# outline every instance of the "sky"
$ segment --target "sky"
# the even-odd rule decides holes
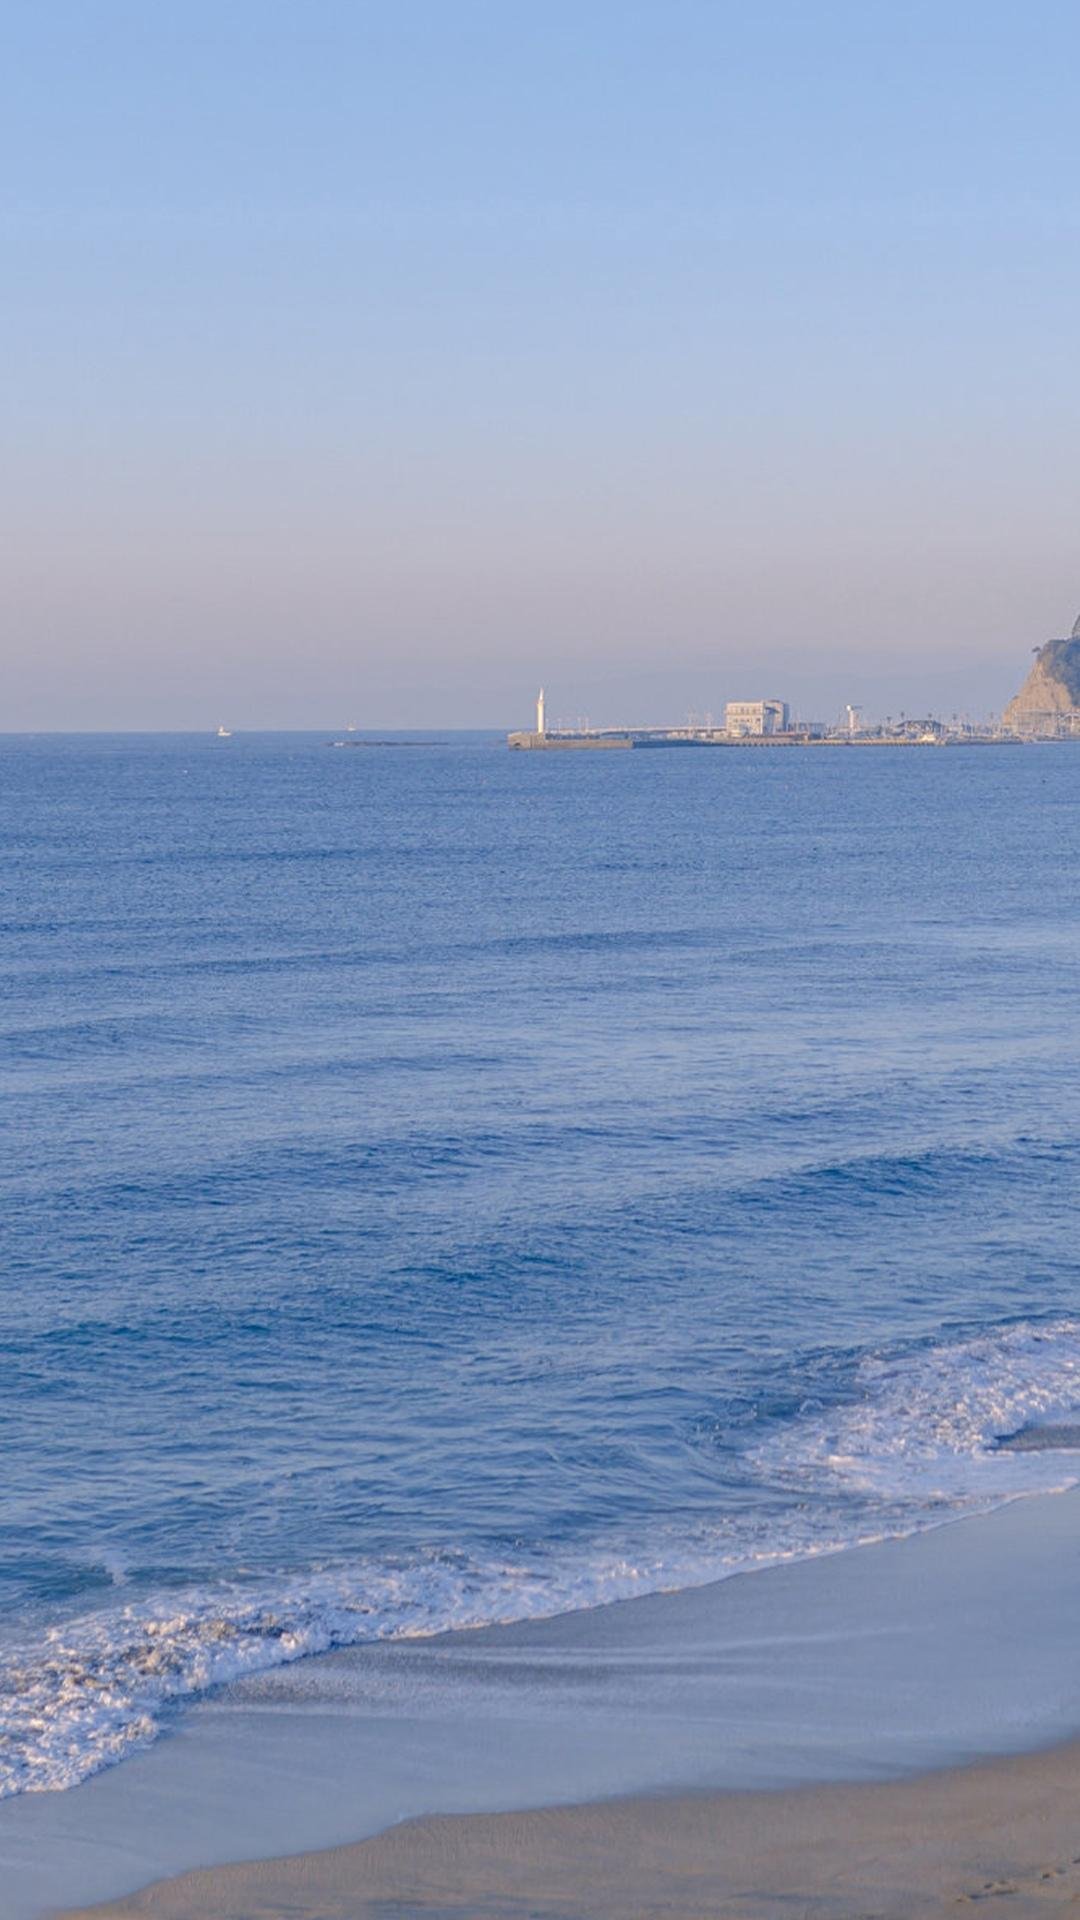
[[[786,697],[804,718],[831,718],[848,699],[872,713],[988,712],[1015,691],[1039,642],[1068,631],[1080,607],[1078,490],[1080,289],[1079,9],[1042,0],[182,0],[10,0],[0,11],[0,516],[0,729],[527,726],[541,679],[550,717],[639,724],[720,709],[726,698]]]

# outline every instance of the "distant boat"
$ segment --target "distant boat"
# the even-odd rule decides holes
[[[219,725],[217,730],[216,737],[223,739],[232,738],[231,730],[227,729],[224,725]]]
[[[355,723],[348,723],[346,729],[346,733],[352,733],[356,731]]]

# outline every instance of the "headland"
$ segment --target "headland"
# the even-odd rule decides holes
[[[1051,640],[1036,650],[1035,661],[1021,689],[1004,710],[1003,727],[1025,736],[1047,738],[1080,737],[1080,620],[1078,616],[1069,637]]]

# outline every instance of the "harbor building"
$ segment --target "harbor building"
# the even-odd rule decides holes
[[[788,732],[789,726],[789,710],[786,702],[766,699],[755,701],[731,701],[726,703],[724,711],[724,732],[737,737],[769,735]]]

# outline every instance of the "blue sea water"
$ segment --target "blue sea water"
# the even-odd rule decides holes
[[[1080,1154],[1080,754],[1074,747],[513,755],[492,735],[330,751],[320,735],[9,738],[0,742],[0,924],[4,1097],[0,1194],[0,1792],[66,1788],[152,1739],[206,1686],[336,1644],[566,1610],[904,1533],[1080,1478],[1080,1454],[998,1451],[998,1437],[1080,1406],[1080,1295],[1074,1190]]]

